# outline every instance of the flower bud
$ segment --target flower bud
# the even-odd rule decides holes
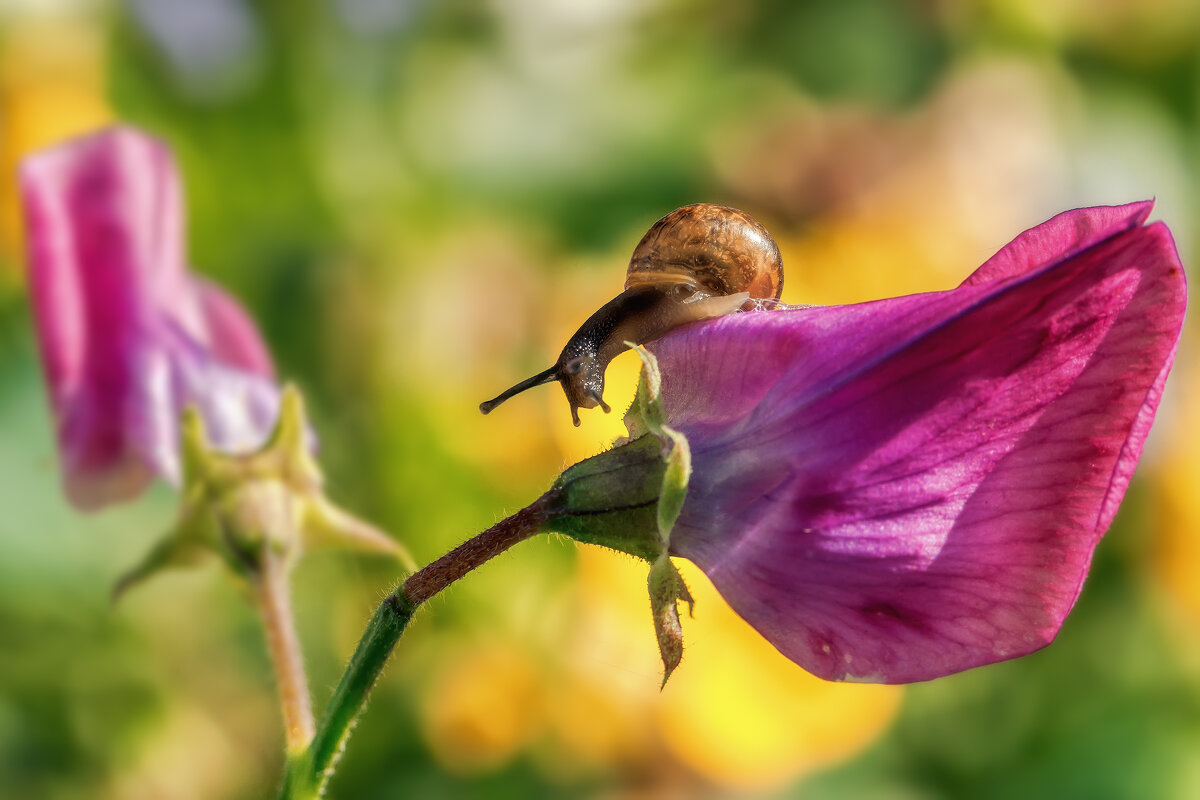
[[[262,573],[267,556],[291,564],[310,546],[327,546],[395,555],[411,571],[415,566],[404,548],[381,531],[334,505],[323,493],[323,475],[310,453],[303,403],[298,390],[289,386],[284,389],[279,420],[269,440],[260,450],[247,454],[230,454],[214,449],[207,439],[202,416],[190,408],[184,414],[182,452],[185,471],[181,510],[176,524],[140,565],[119,581],[115,594],[163,569],[193,563],[205,554],[214,554],[236,574],[251,581]]]

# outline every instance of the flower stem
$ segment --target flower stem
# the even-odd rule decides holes
[[[558,490],[551,490],[528,507],[499,522],[408,577],[379,607],[370,621],[336,688],[304,757],[288,760],[280,798],[296,800],[320,797],[355,722],[364,709],[370,691],[383,669],[395,645],[417,608],[424,602],[487,561],[518,543],[542,531],[544,523],[553,517],[560,497]]]
[[[393,596],[401,595],[416,607],[487,561],[540,531],[542,524],[552,515],[551,510],[559,496],[552,490],[524,509],[501,521],[409,576]]]
[[[263,556],[261,572],[253,579],[255,599],[262,620],[280,697],[288,754],[302,753],[314,736],[314,722],[310,697],[291,606],[288,573],[284,559],[270,551]]]

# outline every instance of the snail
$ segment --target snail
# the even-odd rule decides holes
[[[486,415],[508,399],[528,389],[557,379],[570,403],[573,425],[580,426],[578,409],[600,406],[606,414],[612,409],[603,401],[604,375],[608,363],[627,348],[625,342],[646,343],[683,324],[753,307],[756,301],[778,301],[783,285],[783,268],[778,246],[762,225],[741,210],[714,204],[694,204],[677,209],[655,223],[636,247],[629,263],[624,291],[589,317],[569,340],[553,366],[521,382],[478,407]]]

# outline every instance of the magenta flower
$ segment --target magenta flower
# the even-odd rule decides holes
[[[697,563],[733,608],[790,659],[825,679],[893,683],[924,680],[1032,652],[1052,641],[1080,592],[1095,546],[1112,521],[1141,454],[1180,335],[1186,300],[1184,275],[1168,229],[1160,223],[1144,226],[1151,203],[1070,211],[1018,237],[954,290],[849,306],[738,314],[682,328],[651,345],[661,370],[668,423],[689,438],[693,462],[686,502],[670,536],[670,553]]]
[[[273,381],[271,360],[253,323],[237,303],[217,287],[189,274],[185,266],[180,182],[167,147],[136,130],[116,128],[64,144],[31,156],[22,165],[20,181],[26,217],[31,291],[36,328],[57,430],[67,496],[80,508],[94,508],[138,494],[157,474],[177,484],[180,478],[178,414],[187,404],[199,407],[215,446],[228,451],[258,447],[271,431],[278,409],[278,390]]]

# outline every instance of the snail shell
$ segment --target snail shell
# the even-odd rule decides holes
[[[646,343],[687,322],[717,317],[751,306],[753,300],[779,299],[783,284],[783,268],[778,246],[762,225],[741,210],[714,204],[694,204],[677,209],[653,224],[635,249],[627,271],[625,290],[589,317],[567,343],[555,364],[479,406],[484,415],[512,396],[534,386],[558,379],[568,399],[574,424],[579,425],[578,409],[600,406],[606,413],[612,409],[603,401],[604,373],[609,362],[626,348],[625,342]]]
[[[779,248],[764,227],[748,214],[732,207],[710,204],[694,204],[677,209],[654,224],[635,248],[627,272],[625,289],[658,284],[681,284],[693,286],[708,296],[728,296],[743,292],[756,299],[779,299],[783,285],[783,269]]]

